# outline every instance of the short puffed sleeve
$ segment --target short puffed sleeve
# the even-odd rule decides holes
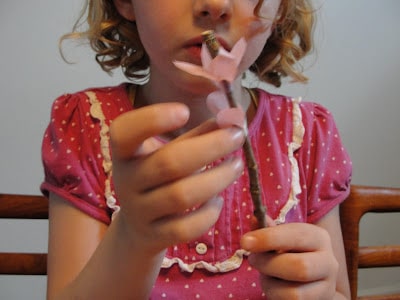
[[[302,193],[306,193],[307,201],[307,222],[314,223],[327,213],[335,206],[345,200],[349,193],[352,171],[352,164],[349,156],[343,145],[336,125],[333,117],[329,111],[321,105],[309,102],[301,103],[305,132],[302,147],[298,154],[301,163],[299,172],[302,179]]]
[[[103,158],[99,141],[101,127],[97,119],[90,114],[91,104],[86,93],[81,92],[76,94],[67,94],[60,97],[54,102],[51,112],[51,120],[45,132],[42,145],[42,158],[45,175],[45,179],[41,186],[42,193],[47,196],[51,192],[63,198],[82,211],[95,218],[105,223],[110,223],[110,210],[107,206],[104,195],[106,175],[103,166]]]

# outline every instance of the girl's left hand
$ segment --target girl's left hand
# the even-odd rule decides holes
[[[339,264],[335,257],[331,243],[331,238],[326,230],[315,225],[304,223],[289,223],[256,230],[248,233],[243,236],[241,242],[242,248],[253,253],[249,257],[249,263],[261,273],[261,281],[262,287],[268,299],[333,299],[336,291],[336,282]]]

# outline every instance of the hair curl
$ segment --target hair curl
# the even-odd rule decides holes
[[[135,22],[128,21],[119,14],[112,0],[86,0],[84,7],[77,21],[74,25],[72,32],[61,37],[60,44],[67,39],[87,39],[96,54],[96,60],[104,71],[109,72],[116,68],[121,67],[124,74],[129,79],[140,80],[148,78],[149,58],[140,40]],[[281,86],[281,78],[288,76],[298,82],[306,82],[307,78],[302,74],[301,70],[296,70],[296,63],[310,52],[313,46],[312,36],[314,23],[314,12],[310,0],[282,0],[274,26],[274,30],[256,61],[250,68],[260,79],[277,87]],[[259,0],[255,10],[256,15],[264,0]],[[88,27],[84,30],[79,30],[86,21]]]

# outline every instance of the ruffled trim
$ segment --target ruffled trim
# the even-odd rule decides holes
[[[172,258],[164,257],[161,268],[169,268],[173,265],[177,263],[181,270],[191,273],[196,269],[204,269],[210,272],[215,273],[222,273],[232,271],[237,269],[241,266],[244,257],[249,255],[250,253],[242,249],[240,249],[235,252],[233,256],[226,260],[222,262],[211,263],[203,261],[199,261],[188,264],[179,258],[175,257]]]
[[[91,104],[90,111],[91,116],[96,119],[100,121],[100,144],[101,152],[103,159],[103,164],[102,162],[103,169],[106,175],[105,184],[105,193],[106,203],[109,208],[113,210],[112,218],[119,212],[120,208],[112,192],[111,186],[112,168],[112,163],[109,145],[110,145],[109,140],[109,127],[106,123],[106,119],[102,110],[100,101],[97,98],[95,93],[87,90],[86,95],[88,96],[90,104]]]
[[[300,107],[301,98],[297,98],[292,100],[293,106],[292,105],[293,123],[293,132],[292,141],[288,147],[288,155],[291,166],[291,173],[292,177],[291,184],[291,189],[289,194],[289,198],[285,205],[284,205],[275,221],[276,224],[280,224],[285,223],[286,216],[290,210],[298,204],[299,200],[296,196],[301,193],[300,181],[300,177],[298,163],[294,156],[294,152],[299,149],[303,141],[304,134],[305,130],[304,126],[302,122],[302,115]]]

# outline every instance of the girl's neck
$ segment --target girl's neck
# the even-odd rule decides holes
[[[150,80],[149,82],[144,85],[136,86],[134,105],[137,108],[153,104],[165,102],[180,102],[188,106],[190,113],[190,117],[186,125],[180,130],[170,134],[171,138],[178,136],[195,127],[207,120],[214,117],[207,107],[206,102],[207,95],[197,94],[187,92],[180,89],[172,88],[166,88],[165,84],[158,85]],[[254,114],[254,109],[251,104],[250,96],[247,90],[240,85],[240,80],[238,80],[233,86],[233,92],[235,99],[240,102],[244,110],[248,112],[248,117],[252,118]]]

